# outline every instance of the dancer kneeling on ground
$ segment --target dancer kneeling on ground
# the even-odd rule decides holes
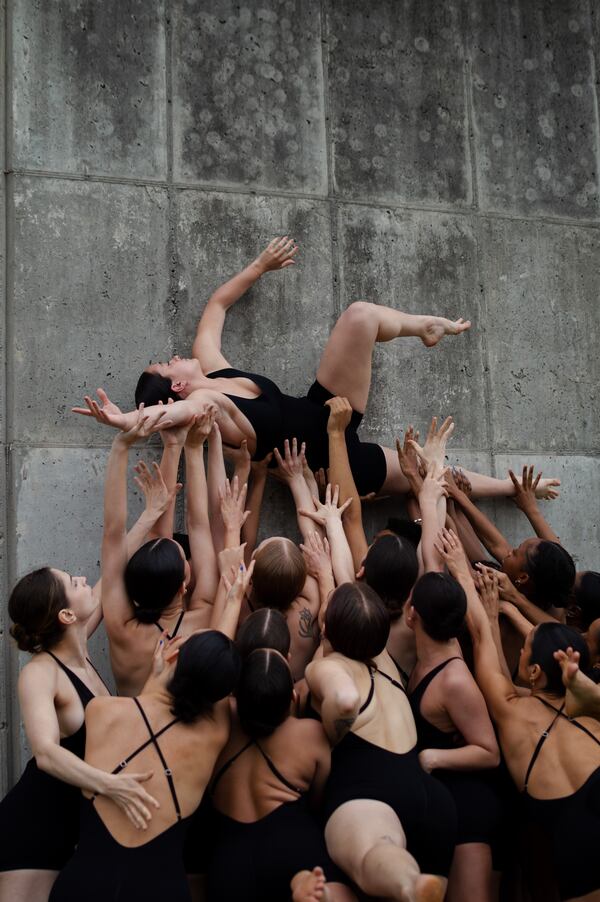
[[[81,834],[76,853],[60,875],[52,891],[49,902],[127,902],[143,898],[145,902],[187,902],[191,899],[183,862],[183,844],[187,821],[200,803],[216,761],[229,736],[230,722],[228,695],[235,689],[240,669],[240,657],[231,640],[212,629],[166,645],[161,639],[155,652],[153,672],[139,697],[98,699],[90,704],[86,712],[87,737],[86,762],[103,770],[119,773],[132,764],[152,773],[147,786],[159,804],[142,836],[113,803],[95,795],[81,800]]]
[[[389,631],[389,614],[376,594],[363,583],[345,583],[334,591],[325,614],[324,658],[308,665],[306,676],[314,706],[319,709],[326,731],[335,747],[332,754],[331,772],[325,791],[326,843],[333,861],[368,895],[404,902],[443,900],[455,843],[456,810],[448,790],[419,766],[414,719],[396,667],[385,649]]]
[[[361,496],[372,492],[405,493],[410,489],[394,450],[359,440],[357,432],[365,411],[370,391],[372,355],[376,344],[402,337],[418,337],[428,347],[434,346],[446,335],[459,334],[470,328],[470,322],[426,315],[413,315],[375,304],[359,301],[350,305],[337,321],[323,353],[314,382],[305,397],[286,396],[269,378],[233,368],[221,352],[221,339],[227,311],[264,273],[292,266],[298,247],[287,237],[273,240],[257,259],[214,292],[204,309],[193,344],[191,359],[173,357],[169,362],[150,365],[140,377],[136,390],[136,406],[144,402],[157,430],[189,422],[194,415],[200,415],[209,403],[217,406],[217,422],[225,444],[238,448],[245,439],[253,460],[262,461],[276,446],[282,453],[284,440],[293,435],[306,444],[309,464],[313,471],[328,465],[327,416],[326,401],[336,395],[347,397],[354,411],[346,439],[354,477]],[[131,428],[136,412],[124,413],[100,389],[101,406],[86,395],[86,406],[72,410],[124,430]],[[488,476],[469,474],[475,496],[512,495],[515,489],[510,479],[500,480]],[[543,480],[537,488],[543,495],[557,480]],[[173,401],[166,411],[158,405]]]

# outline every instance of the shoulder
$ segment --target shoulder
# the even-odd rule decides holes
[[[445,686],[450,689],[458,689],[465,686],[471,686],[476,687],[476,683],[464,660],[458,658],[449,662],[439,675]]]
[[[25,665],[20,672],[18,680],[18,687],[20,692],[31,687],[43,687],[47,689],[55,690],[57,686],[59,676],[61,672],[59,667],[50,655],[41,652],[34,655]]]

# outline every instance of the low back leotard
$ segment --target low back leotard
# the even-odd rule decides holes
[[[533,696],[555,713],[547,729],[543,731],[532,755],[525,777],[523,795],[529,819],[549,831],[553,848],[547,852],[552,858],[556,869],[561,900],[576,898],[600,889],[600,869],[597,864],[598,837],[600,833],[600,766],[592,773],[579,789],[570,795],[555,798],[541,799],[530,796],[528,789],[531,774],[544,745],[557,721],[562,718],[584,733],[600,747],[600,740],[582,724],[563,713],[564,704],[558,708],[538,696]]]
[[[186,610],[182,610],[178,618],[174,629],[172,633],[167,633],[167,638],[169,642],[176,637],[178,633],[181,624]],[[154,625],[158,628],[162,635],[164,629],[158,620],[153,621]]]
[[[456,811],[451,795],[441,783],[421,769],[416,747],[405,753],[396,753],[382,748],[350,731],[333,749],[331,771],[325,790],[325,816],[327,820],[343,803],[358,799],[372,799],[386,804],[392,808],[398,817],[406,834],[408,851],[414,856],[423,872],[448,876],[454,850],[456,830]],[[370,667],[371,687],[359,714],[366,709],[374,696],[376,675],[385,678],[400,691],[406,691],[400,682],[374,667]]]
[[[0,803],[0,833],[2,840],[0,847],[0,871],[27,869],[44,870],[61,870],[73,853],[79,837],[79,818],[80,792],[78,788],[56,778],[38,768],[35,759],[30,758],[19,781]],[[84,709],[94,695],[76,674],[49,650],[48,653],[67,676],[74,688]],[[85,745],[85,721],[74,734],[60,739],[60,745],[80,758],[84,757]]]
[[[327,426],[329,411],[323,404],[334,396],[315,380],[305,397],[295,397],[284,394],[273,381],[261,375],[232,368],[226,368],[206,374],[208,378],[245,378],[255,383],[262,393],[257,398],[246,398],[229,394],[225,394],[248,419],[256,433],[256,449],[253,460],[261,460],[276,447],[283,453],[285,439],[297,438],[299,443],[306,442],[306,454],[309,465],[313,471],[329,465]],[[357,434],[363,415],[354,410],[350,424],[346,431],[346,442],[350,463],[359,494],[363,495],[380,490],[386,478],[386,464],[383,449],[377,444],[360,441]]]
[[[176,822],[142,846],[126,847],[114,838],[96,811],[93,799],[81,798],[81,836],[76,852],[59,876],[50,895],[49,902],[108,902],[134,902],[139,899],[148,902],[190,902],[191,898],[183,864],[183,846],[188,819],[183,819],[171,771],[157,740],[179,720],[175,717],[155,733],[152,728],[138,698],[133,698],[150,737],[113,769],[112,774],[119,773],[145,749],[153,745],[168,784],[176,816]]]
[[[288,780],[280,771],[258,742],[251,739],[230,759],[220,768],[213,781],[212,794],[219,781],[240,756],[255,746],[276,779],[297,796],[296,800],[282,803],[267,815],[254,822],[240,822],[222,813],[213,807],[211,818],[214,837],[207,877],[208,898],[213,902],[278,902],[290,897],[290,881],[298,871],[322,866],[328,880],[349,883],[347,879],[332,862],[327,852],[322,830],[309,810],[307,794]]]
[[[477,842],[491,845],[495,854],[495,863],[500,864],[502,829],[506,812],[503,800],[507,795],[503,777],[498,768],[486,770],[461,771],[446,769],[436,769],[433,775],[443,782],[454,799],[457,811],[457,845]],[[417,730],[417,751],[428,748],[441,749],[453,749],[464,745],[463,737],[456,731],[442,731],[429,722],[422,713],[421,704],[426,691],[437,675],[452,661],[462,659],[457,656],[447,659],[434,668],[424,677],[410,694],[409,699]]]

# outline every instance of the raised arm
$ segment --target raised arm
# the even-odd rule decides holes
[[[354,480],[350,465],[345,437],[345,432],[350,423],[352,415],[352,407],[346,398],[335,397],[326,402],[330,410],[327,426],[329,450],[329,479],[332,484],[339,486],[341,504],[351,498],[350,504],[345,513],[343,524],[352,555],[354,570],[358,572],[368,551],[368,544],[363,526],[361,501]]]
[[[329,598],[335,587],[335,583],[328,540],[315,531],[308,536],[306,543],[300,545],[307,567],[307,573],[317,581],[319,592],[319,603],[318,624],[321,631],[323,626],[324,618]]]
[[[511,581],[507,574],[499,572],[497,575],[500,597],[501,601],[508,602],[514,605],[531,624],[535,625],[545,622],[558,622],[556,618],[539,607],[520,593]]]
[[[215,407],[199,417],[189,431],[185,443],[186,481],[186,520],[193,568],[196,581],[188,608],[192,609],[206,602],[213,603],[216,594],[219,578],[216,555],[213,543],[209,517],[208,498],[204,459],[204,444],[211,431],[216,411]]]
[[[446,518],[446,507],[445,503],[446,491],[445,470],[440,469],[437,464],[429,466],[426,478],[422,481],[418,497],[422,521],[422,532],[420,545],[425,572],[444,572],[445,565],[436,547],[436,542],[440,529],[444,526]],[[444,505],[439,504],[443,499]]]
[[[222,436],[218,425],[215,421],[208,439],[208,497],[209,513],[214,549],[217,554],[224,549],[224,536],[225,530],[221,514],[221,506],[220,493],[224,486],[227,478],[223,454]]]
[[[452,493],[455,506],[461,510],[471,524],[477,535],[490,554],[497,560],[501,562],[512,550],[510,544],[496,527],[461,490]]]
[[[352,555],[344,530],[342,516],[352,499],[348,499],[338,508],[339,489],[336,485],[332,495],[332,486],[327,484],[325,504],[311,497],[311,509],[304,509],[298,512],[310,518],[319,526],[325,529],[329,543],[333,568],[336,584],[339,585],[344,582],[353,582],[355,578]]]
[[[58,693],[57,668],[42,659],[31,661],[20,673],[18,685],[19,703],[27,737],[38,767],[43,771],[58,779],[89,792],[106,796],[117,804],[137,828],[145,829],[151,817],[151,809],[158,806],[156,800],[139,785],[151,778],[152,772],[112,775],[91,766],[60,744],[60,728],[56,711],[56,704]],[[92,700],[89,705],[101,703],[105,700]]]
[[[305,454],[305,443],[298,449],[297,439],[293,438],[291,443],[286,439],[284,443],[284,456],[282,457],[277,447],[273,451],[277,465],[277,474],[280,480],[287,485],[292,495],[296,509],[298,526],[303,539],[306,540],[309,534],[315,530],[315,526],[311,519],[302,512],[312,508],[312,494],[304,476]]]
[[[170,492],[177,484],[178,472],[181,455],[191,423],[185,425],[161,430],[160,434],[163,445],[163,452],[160,465],[160,470],[165,484]],[[173,530],[176,493],[173,493],[169,504],[153,528],[152,535],[158,537],[173,538]]]
[[[225,549],[234,548],[240,545],[241,533],[242,528],[249,515],[249,511],[245,510],[245,503],[247,492],[247,485],[239,486],[238,478],[234,476],[231,482],[227,479],[220,492],[221,514],[225,531],[224,535]]]
[[[267,272],[286,268],[294,263],[294,257],[299,251],[293,239],[275,237],[260,255],[240,272],[219,287],[210,297],[200,319],[192,350],[193,357],[197,357],[205,373],[231,366],[221,352],[222,331],[227,310],[252,287],[259,278]]]
[[[242,528],[242,538],[245,545],[245,561],[247,566],[256,547],[260,520],[260,515],[268,471],[268,466],[273,456],[271,451],[263,460],[251,463],[251,479],[247,502],[250,513]]]
[[[325,658],[310,663],[306,669],[306,680],[312,694],[319,705],[323,725],[332,745],[337,744],[351,728],[357,718],[360,706],[360,696],[352,675],[337,661],[332,661]]]
[[[518,508],[525,514],[538,537],[544,540],[560,544],[560,540],[545,519],[540,510],[536,496],[536,491],[542,475],[541,471],[534,479],[534,467],[524,465],[522,475],[522,483],[519,482],[512,470],[508,471],[510,479],[515,487],[515,493],[512,499]]]

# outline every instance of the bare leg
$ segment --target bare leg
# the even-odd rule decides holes
[[[47,902],[52,887],[58,876],[58,871],[23,869],[22,870],[8,871],[0,873],[0,902]]]
[[[399,337],[418,337],[429,347],[437,344],[445,334],[457,334],[469,328],[470,323],[459,320],[455,322],[439,317],[408,314],[394,309],[366,302],[355,302],[344,311],[336,323],[323,353],[317,373],[318,382],[333,394],[346,397],[355,411],[364,413],[368,401],[371,378],[371,359],[375,343],[390,341]]]
[[[456,846],[449,878],[446,902],[463,902],[463,900],[472,899],[478,902],[497,902],[497,888],[494,887],[491,852],[489,845],[481,843],[467,843]]]
[[[327,883],[322,867],[316,867],[311,871],[302,871],[295,875],[291,882],[292,896],[293,902],[356,902],[356,896],[349,888],[339,883]]]
[[[442,902],[446,885],[444,878],[421,874],[417,863],[406,849],[406,838],[399,820],[391,808],[383,803],[371,800],[354,800],[341,805],[330,818],[326,825],[325,836],[328,850],[331,857],[367,895],[398,902]]]

